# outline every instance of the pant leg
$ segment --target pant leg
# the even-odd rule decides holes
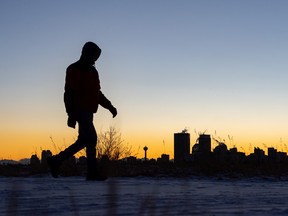
[[[63,151],[59,153],[59,160],[62,161],[66,160],[81,150],[86,147],[87,160],[87,164],[91,161],[90,163],[94,163],[95,160],[96,162],[96,148],[97,136],[96,131],[93,124],[93,113],[81,112],[82,113],[77,113],[76,118],[79,128],[79,133],[77,141],[73,144],[71,145]]]
[[[95,128],[93,124],[93,114],[89,115],[88,115],[86,119],[87,120],[83,127],[79,128],[79,134],[82,136],[79,138],[81,141],[81,142],[85,143],[86,150],[87,164],[87,173],[94,173],[97,168],[96,165],[97,165],[96,156],[96,150],[97,138],[97,134]],[[79,124],[80,126],[80,121]]]

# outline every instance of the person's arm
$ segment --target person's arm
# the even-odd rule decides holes
[[[103,107],[109,110],[113,116],[113,119],[117,114],[117,110],[112,104],[105,96],[100,90],[99,95],[99,104]]]
[[[66,112],[69,116],[69,113],[73,113],[74,111],[74,105],[73,107],[74,101],[74,96],[72,91],[66,91],[65,89],[64,96],[64,100]]]
[[[77,77],[75,77],[75,71],[69,67],[68,66],[66,73],[65,85],[64,100],[66,110],[68,117],[67,125],[70,127],[75,128],[76,124],[75,113],[75,101],[74,103],[75,97],[75,93],[77,86],[76,81],[77,83]]]

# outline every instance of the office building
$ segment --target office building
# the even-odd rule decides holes
[[[185,131],[185,130],[181,133],[175,133],[174,136],[174,163],[182,163],[188,161],[190,156],[190,134]]]
[[[211,139],[210,135],[202,134],[199,137],[199,143],[198,141],[199,145],[198,147],[199,149],[199,153],[200,151],[202,155],[207,155],[211,153]]]

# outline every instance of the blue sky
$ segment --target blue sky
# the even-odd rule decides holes
[[[178,132],[187,127],[192,135],[192,144],[197,137],[195,131],[209,133],[227,140],[228,135],[234,137],[236,145],[246,148],[250,145],[262,147],[263,143],[268,146],[277,146],[288,141],[285,128],[288,120],[287,85],[287,51],[288,26],[287,1],[258,0],[230,1],[226,0],[212,1],[81,1],[30,1],[0,1],[0,25],[1,29],[0,52],[0,82],[1,118],[0,129],[6,136],[0,142],[17,149],[18,138],[10,139],[8,134],[15,134],[27,147],[29,152],[38,146],[47,147],[51,144],[48,136],[53,136],[60,143],[69,137],[76,137],[77,133],[66,128],[66,118],[63,100],[63,90],[66,67],[78,59],[83,45],[86,41],[94,41],[104,50],[96,66],[100,74],[102,90],[118,109],[120,115],[112,120],[110,113],[101,109],[94,119],[98,132],[112,124],[121,129],[124,140],[135,147],[147,145],[152,149],[158,149],[158,155],[162,153],[162,144],[165,139],[167,153],[173,154],[173,133]],[[38,134],[40,139],[31,139]],[[1,152],[9,151],[1,148]]]

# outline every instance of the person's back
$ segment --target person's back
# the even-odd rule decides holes
[[[100,85],[99,76],[97,71],[94,66],[86,66],[81,63],[81,61],[77,61],[69,66],[66,72],[65,93],[65,99],[66,109],[67,113],[71,112],[80,111],[85,111],[94,113],[97,112],[98,107],[99,103]],[[73,101],[68,102],[69,98],[73,98]],[[70,96],[66,96],[70,94]]]

